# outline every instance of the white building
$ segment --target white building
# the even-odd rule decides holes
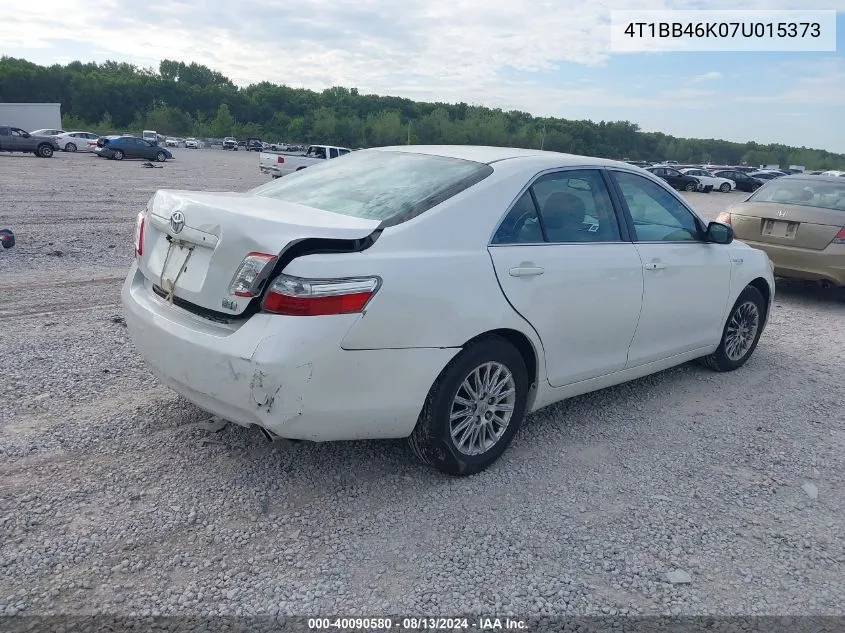
[[[62,129],[61,118],[61,103],[10,103],[0,102],[0,125],[6,125],[20,128],[26,131],[31,131],[39,129]]]

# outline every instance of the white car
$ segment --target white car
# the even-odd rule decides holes
[[[96,147],[96,142],[99,137],[97,134],[83,131],[75,131],[71,132],[65,132],[55,137],[57,143],[60,149],[67,152],[86,151],[93,151],[93,148]],[[89,143],[93,140],[93,146]]]
[[[718,190],[724,193],[736,190],[736,183],[732,180],[716,176],[712,173],[702,168],[688,168],[679,170],[683,174],[696,177],[704,186],[711,185],[714,190]]]
[[[407,437],[420,460],[451,475],[468,475],[484,469],[503,453],[526,414],[566,398],[632,380],[697,358],[716,371],[736,370],[749,359],[765,326],[775,290],[771,264],[765,253],[733,240],[730,226],[704,222],[664,181],[622,162],[525,149],[463,146],[404,146],[363,150],[316,165],[244,193],[159,190],[136,219],[136,256],[122,289],[124,313],[133,343],[160,380],[206,411],[243,426],[258,426],[267,437],[320,441]]]
[[[185,140],[185,147],[191,149],[198,149],[200,146],[200,141],[194,138],[189,138]]]
[[[178,139],[171,137],[167,137],[165,143],[166,147],[176,147],[180,144],[179,143]]]
[[[29,133],[33,136],[58,136],[67,133],[63,130],[59,129],[54,129],[46,128],[32,131]]]

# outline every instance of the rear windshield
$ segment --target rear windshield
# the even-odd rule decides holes
[[[401,223],[424,212],[487,177],[494,170],[489,165],[460,159],[398,151],[385,151],[365,150],[347,154],[293,173],[252,190],[253,194],[283,200],[349,216],[382,221],[384,226]]]
[[[777,178],[771,181],[759,189],[749,198],[748,202],[789,204],[845,211],[845,181],[841,184],[814,180]]]

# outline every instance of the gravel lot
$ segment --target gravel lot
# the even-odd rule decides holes
[[[132,229],[136,213],[157,188],[244,190],[264,182],[254,153],[178,149],[163,169],[143,169],[139,161],[104,161],[85,154],[59,154],[50,160],[0,154],[0,226],[14,229],[18,244],[0,255],[0,589],[0,614],[101,613],[120,614],[521,614],[845,614],[845,438],[842,379],[845,374],[845,295],[797,283],[780,283],[772,320],[749,364],[737,372],[720,376],[693,364],[553,406],[529,418],[504,458],[486,473],[467,479],[448,479],[417,464],[401,441],[284,446],[268,446],[256,432],[229,426],[218,432],[202,426],[207,416],[155,382],[136,356],[120,318],[119,287],[132,258]],[[709,218],[743,194],[688,194],[695,205]],[[666,572],[687,571],[691,583],[670,584]]]

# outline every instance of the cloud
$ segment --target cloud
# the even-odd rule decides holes
[[[845,106],[845,58],[831,57],[813,60],[812,63],[792,61],[783,62],[773,69],[766,81],[756,85],[757,90],[767,85],[788,86],[766,94],[743,95],[736,98],[738,102],[758,104],[774,103],[787,106],[792,105],[817,106],[822,105],[828,107]]]
[[[704,81],[721,79],[724,76],[723,73],[716,71],[710,71],[693,77],[693,81],[699,82]]]
[[[357,87],[366,92],[413,94],[425,99],[487,101],[520,96],[501,94],[510,87],[499,76],[505,66],[524,73],[553,70],[566,62],[592,66],[605,64],[609,58],[609,21],[611,4],[603,1],[581,3],[576,10],[565,8],[556,0],[402,0],[299,0],[290,4],[269,0],[243,0],[237,3],[213,3],[206,0],[147,0],[142,3],[118,0],[44,0],[14,7],[0,22],[0,40],[8,50],[31,50],[48,47],[57,39],[73,39],[98,51],[98,56],[134,61],[143,65],[156,65],[162,57],[197,62],[221,71],[241,85],[265,80],[316,89],[338,84]],[[636,0],[624,4],[627,9],[695,8],[695,0]],[[771,1],[753,0],[748,4],[771,5]],[[603,97],[587,90],[583,98]],[[712,4],[730,7],[730,2],[717,0]]]

